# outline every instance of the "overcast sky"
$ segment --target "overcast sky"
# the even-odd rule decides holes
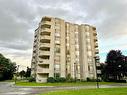
[[[119,49],[123,51],[123,53],[127,55],[127,0],[0,0],[0,53],[1,53],[7,57],[14,61],[18,64],[22,65],[22,68],[26,66],[30,66],[32,50],[34,31],[37,27],[40,20],[43,16],[53,16],[61,18],[74,23],[86,23],[91,25],[95,25],[97,28],[98,35],[99,41],[99,47],[101,59],[101,63],[105,60],[105,56],[108,51],[112,49]]]

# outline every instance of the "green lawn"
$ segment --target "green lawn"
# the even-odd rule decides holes
[[[65,90],[61,91],[51,92],[44,94],[38,94],[41,95],[127,95],[127,88],[101,88],[99,89],[88,89],[74,90]]]
[[[19,86],[81,86],[92,85],[96,85],[96,82],[80,82],[66,83],[67,82],[63,83],[42,83],[28,82],[16,82],[16,85]],[[113,83],[105,82],[101,82],[98,84],[111,84]]]

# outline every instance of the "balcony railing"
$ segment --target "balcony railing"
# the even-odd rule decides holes
[[[99,49],[95,49],[95,54],[98,54],[99,53]]]
[[[41,51],[40,50],[39,55],[50,55],[50,51]]]
[[[37,71],[37,73],[49,73],[49,69],[47,68],[38,68]]]
[[[50,39],[50,36],[45,35],[44,37],[44,35],[39,38],[41,39]]]
[[[40,47],[50,47],[50,43],[42,43],[41,42]]]
[[[51,25],[51,21],[44,21],[42,22],[44,26],[44,24]]]
[[[100,63],[96,63],[96,66],[100,66]]]
[[[49,64],[50,61],[46,59],[41,59],[40,57],[39,62],[38,64],[41,65],[45,64]]]
[[[98,43],[95,43],[95,48],[99,47],[98,46]]]
[[[97,70],[97,74],[101,74],[101,70]]]
[[[95,31],[93,31],[93,35],[96,36],[97,34],[97,32]]]
[[[95,35],[94,39],[95,43],[97,41],[97,37]]]

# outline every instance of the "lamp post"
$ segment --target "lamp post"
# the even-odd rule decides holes
[[[17,78],[17,74],[19,67],[19,65],[17,65],[16,70],[15,79],[15,83],[16,85]]]
[[[74,63],[74,71],[75,81],[76,83],[76,63]]]
[[[121,65],[118,65],[119,70],[118,79],[119,81],[121,78]]]
[[[98,89],[99,87],[98,77],[97,70],[97,60],[100,60],[96,58],[98,57],[94,57],[95,61],[95,65],[96,73],[96,85]]]

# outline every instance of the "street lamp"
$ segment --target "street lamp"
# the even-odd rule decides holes
[[[95,65],[96,73],[96,81],[97,85],[96,83],[97,88],[99,88],[99,84],[97,71],[97,61],[100,60],[96,57],[94,57],[95,61]]]
[[[74,63],[74,71],[75,81],[76,83],[76,63]]]
[[[16,85],[17,78],[17,74],[19,67],[19,65],[17,65],[16,68],[15,79],[15,83]]]

